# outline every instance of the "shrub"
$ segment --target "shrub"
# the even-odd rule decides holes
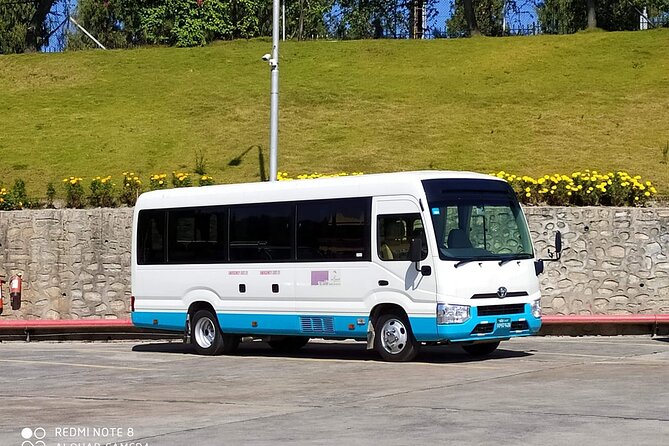
[[[84,180],[82,178],[76,177],[71,176],[71,177],[63,179],[66,195],[66,201],[65,205],[69,208],[83,208],[85,203],[84,200],[84,195],[85,195],[83,187],[80,183]]]
[[[150,176],[150,181],[149,186],[150,190],[153,190],[164,189],[167,187],[166,174],[154,174]]]
[[[142,183],[138,176],[136,176],[134,172],[123,172],[124,178],[121,193],[119,198],[121,203],[130,206],[134,206],[138,197],[141,192],[142,188]]]
[[[0,209],[4,210],[8,210],[12,209],[12,208],[10,204],[7,200],[7,198],[8,192],[6,188],[2,187],[0,187]]]
[[[114,184],[111,180],[111,176],[103,177],[98,176],[91,181],[90,186],[90,190],[91,192],[88,198],[90,204],[94,207],[113,207],[115,203],[113,193]]]
[[[650,181],[643,181],[640,176],[632,176],[625,172],[620,171],[603,174],[593,170],[586,169],[582,172],[575,172],[570,175],[559,174],[545,175],[536,179],[528,176],[519,176],[502,171],[494,175],[508,181],[512,186],[524,204],[572,205],[579,206],[643,206],[658,193]]]
[[[54,208],[54,201],[56,194],[56,190],[54,185],[51,181],[47,184],[46,193],[46,206],[49,208]]]
[[[194,172],[199,175],[204,176],[206,175],[206,163],[204,154],[202,150],[196,150],[195,155],[195,165]]]
[[[172,176],[172,184],[175,188],[188,187],[192,186],[192,180],[189,174],[180,172],[173,171]]]
[[[305,174],[301,174],[294,178],[290,176],[287,172],[282,172],[278,171],[277,174],[277,181],[290,181],[296,179],[307,179],[328,178],[332,178],[346,176],[352,176],[363,175],[363,172],[356,172],[350,173],[343,172],[332,174],[323,174],[319,173]]]
[[[17,179],[11,189],[7,189],[4,187],[0,187],[0,210],[18,210],[26,208],[36,208],[41,206],[39,200],[31,200],[27,197],[25,183],[22,179]]]
[[[215,183],[213,177],[207,175],[203,175],[198,178],[198,185],[201,186],[207,186],[214,185]]]

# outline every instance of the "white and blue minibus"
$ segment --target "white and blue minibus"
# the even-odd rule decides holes
[[[525,216],[509,183],[492,176],[464,172],[426,171],[353,176],[324,179],[255,183],[161,190],[141,194],[134,210],[132,250],[132,319],[135,326],[183,333],[199,354],[233,354],[241,339],[262,339],[281,352],[299,349],[312,338],[362,340],[388,362],[413,360],[422,345],[456,344],[472,355],[491,354],[502,340],[535,334],[541,326],[541,308],[538,276],[543,270],[543,260],[536,260]]]

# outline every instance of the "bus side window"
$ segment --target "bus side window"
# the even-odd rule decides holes
[[[377,219],[377,251],[380,259],[386,261],[405,261],[409,260],[409,249],[412,238],[419,237],[423,238],[423,259],[427,258],[427,245],[420,215],[416,213],[406,214],[379,215]]]
[[[369,223],[369,214],[370,200],[366,198],[346,198],[348,199],[323,200],[297,203],[297,261],[322,261],[326,260],[341,261],[362,261],[370,259],[369,250],[369,235],[371,231]]]
[[[139,212],[138,227],[138,256],[137,261],[139,265],[161,264],[165,264],[165,210],[160,210],[156,211],[152,210],[145,210]]]
[[[274,204],[267,204],[236,206],[230,209],[230,261],[251,262],[263,262],[281,260],[290,260],[294,258],[292,250],[293,242],[293,211],[294,205],[290,203],[276,203]]]
[[[170,210],[168,214],[168,263],[211,263],[224,262],[226,258],[226,227],[227,213],[224,208],[194,208],[178,210]]]

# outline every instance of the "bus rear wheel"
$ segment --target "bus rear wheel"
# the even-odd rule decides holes
[[[500,344],[500,340],[495,342],[491,342],[468,345],[462,346],[463,350],[472,356],[479,357],[488,355],[492,353],[497,349]]]
[[[412,361],[417,355],[419,350],[419,345],[414,337],[406,316],[390,313],[379,316],[375,323],[375,349],[385,361],[400,362]]]
[[[209,310],[199,310],[194,314],[191,324],[192,330],[191,337],[193,345],[197,353],[203,355],[210,355],[231,354],[235,352],[239,343],[239,337],[227,334],[223,334],[220,329],[216,316]]]
[[[269,341],[268,343],[273,350],[284,353],[289,353],[294,352],[300,349],[306,345],[309,341],[309,337],[293,336],[283,338]]]

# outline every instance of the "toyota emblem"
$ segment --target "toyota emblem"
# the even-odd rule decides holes
[[[507,288],[503,287],[501,287],[497,290],[497,294],[499,298],[504,298],[506,297],[508,292]]]

